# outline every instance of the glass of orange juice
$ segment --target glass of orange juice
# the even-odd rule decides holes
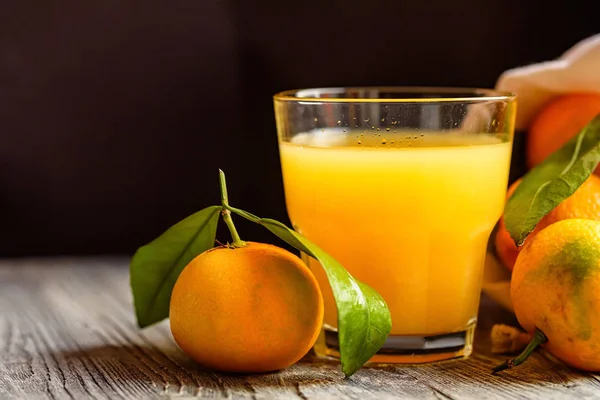
[[[484,261],[488,239],[503,210],[510,165],[516,106],[514,94],[478,89],[360,87],[296,90],[274,95],[274,103],[287,210],[294,228],[334,257],[356,278],[376,289],[384,298],[392,314],[392,332],[384,345],[370,361],[374,363],[421,363],[467,357],[471,352],[479,302]],[[316,260],[302,255],[321,285],[325,304],[325,314],[322,333],[314,349],[318,356],[338,356],[336,305],[325,274]]]

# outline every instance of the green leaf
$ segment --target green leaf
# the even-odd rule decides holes
[[[532,232],[541,219],[559,204],[574,193],[577,189],[593,172],[600,161],[600,113],[581,131],[558,150],[537,166],[528,172],[506,204],[504,218],[507,229],[515,243],[519,246],[523,244],[528,234]]]
[[[158,322],[168,317],[172,289],[179,275],[183,269],[193,258],[214,246],[216,232],[221,206],[211,206],[197,212],[174,225],[153,241],[137,250],[130,264],[130,280],[138,326],[142,328]]]
[[[333,292],[338,312],[338,332],[342,369],[346,376],[352,375],[370,359],[383,345],[391,330],[391,316],[388,308],[383,298],[373,289],[352,277],[342,265],[320,248],[301,235],[280,222],[270,219],[263,219],[241,210],[231,207],[231,211],[245,218],[262,225],[289,244],[299,250],[318,260],[324,268]]]

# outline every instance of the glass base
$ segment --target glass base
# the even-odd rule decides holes
[[[370,359],[367,364],[421,364],[468,358],[473,350],[473,342],[476,324],[475,319],[463,331],[446,334],[427,336],[390,335],[377,354]],[[338,333],[334,328],[325,325],[314,347],[315,354],[320,357],[339,359]]]

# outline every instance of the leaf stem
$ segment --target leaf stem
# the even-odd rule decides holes
[[[495,374],[499,372],[519,365],[525,361],[536,349],[539,345],[544,343],[547,341],[547,337],[545,335],[540,329],[536,328],[534,335],[534,337],[529,344],[523,351],[521,354],[514,358],[509,359],[503,363],[497,366],[492,369],[492,373]]]
[[[228,228],[232,237],[233,241],[230,246],[234,248],[244,247],[248,243],[242,241],[236,229],[231,216],[231,212],[229,209],[227,188],[225,175],[223,171],[219,169],[220,184],[221,196],[221,203],[222,209],[221,213],[224,221]]]

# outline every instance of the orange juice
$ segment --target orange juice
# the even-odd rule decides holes
[[[428,133],[363,136],[357,133],[325,132],[296,135],[291,142],[280,142],[280,152],[287,207],[294,228],[332,255],[356,278],[370,285],[383,296],[391,312],[393,325],[391,335],[432,335],[463,331],[475,323],[478,308],[483,265],[488,238],[503,210],[511,155],[511,140],[488,134]],[[325,327],[335,330],[337,324],[337,313],[329,284],[318,262],[310,258],[309,263],[320,283],[325,301]]]

